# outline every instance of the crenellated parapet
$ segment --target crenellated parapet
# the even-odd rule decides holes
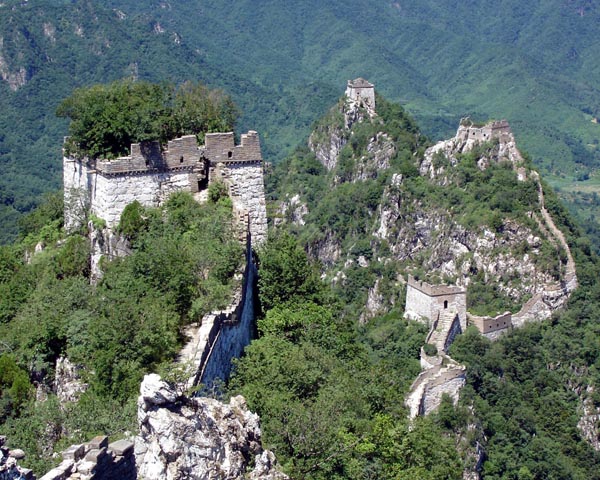
[[[195,135],[188,135],[171,140],[163,147],[157,140],[131,144],[131,155],[114,159],[76,159],[64,157],[63,172],[65,206],[65,226],[69,231],[82,225],[88,212],[105,221],[108,228],[113,229],[118,225],[122,211],[129,204],[136,201],[145,206],[153,207],[160,206],[174,191],[189,191],[200,199],[206,198],[206,191],[212,182],[221,181],[227,185],[236,211],[247,213],[250,220],[250,230],[255,244],[261,243],[266,237],[266,206],[264,194],[263,161],[258,133],[253,130],[241,135],[240,145],[236,145],[233,132],[205,134],[205,145],[199,144]]]
[[[241,140],[240,145],[234,145],[234,132],[222,133],[214,133],[206,134],[204,152],[205,156],[210,160],[211,164],[220,163],[240,163],[252,162],[250,163],[262,162],[262,157],[258,133],[255,131],[251,131],[241,135]]]
[[[468,313],[467,318],[469,325],[474,325],[483,335],[488,336],[497,332],[504,332],[513,328],[512,319],[512,313],[508,311],[493,317],[491,316],[479,316]]]
[[[456,139],[464,141],[469,140],[483,142],[494,140],[494,139],[507,140],[512,137],[512,131],[507,120],[493,121],[481,126],[476,126],[469,118],[461,119],[459,130],[457,132]]]

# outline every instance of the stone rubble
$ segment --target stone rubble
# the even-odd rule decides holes
[[[54,390],[60,403],[75,402],[79,399],[80,395],[88,389],[88,384],[82,381],[80,374],[80,367],[70,362],[70,360],[66,357],[62,356],[57,359],[55,371]]]
[[[6,447],[6,436],[0,436],[0,480],[35,480],[35,477],[30,469],[25,468],[18,466],[18,461],[23,459],[26,456],[22,449],[10,449]]]

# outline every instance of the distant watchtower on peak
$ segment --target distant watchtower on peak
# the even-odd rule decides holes
[[[375,111],[375,98],[374,85],[360,77],[354,80],[348,80],[347,86],[345,94],[351,101],[364,104],[364,106],[371,110]]]

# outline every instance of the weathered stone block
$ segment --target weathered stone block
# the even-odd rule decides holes
[[[62,452],[62,457],[66,460],[68,459],[76,461],[80,460],[84,456],[86,452],[85,445],[81,444],[82,445],[73,445],[66,450]]]
[[[133,442],[124,439],[120,440],[114,442],[109,445],[109,449],[113,452],[118,456],[124,456],[128,454],[132,453],[134,446]]]
[[[91,449],[87,454],[85,457],[85,461],[88,462],[92,462],[97,463],[102,460],[105,455],[106,457],[107,451],[107,449],[108,448],[104,447],[100,449]]]
[[[23,450],[19,449],[10,449],[8,453],[9,457],[16,458],[14,459],[20,460],[24,458],[25,458],[25,453]]]
[[[108,447],[108,436],[95,436],[89,443],[90,449],[93,450],[97,450]]]

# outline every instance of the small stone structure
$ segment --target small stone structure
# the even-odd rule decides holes
[[[350,100],[359,104],[364,104],[364,106],[371,110],[375,111],[375,96],[374,85],[360,77],[354,80],[348,80],[347,86],[345,94]]]
[[[405,316],[410,319],[420,321],[425,321],[429,326],[433,322],[444,312],[453,311],[458,315],[462,330],[466,330],[466,290],[458,286],[440,285],[431,285],[423,281],[420,281],[409,275],[407,285]]]
[[[508,311],[494,317],[488,316],[478,316],[468,313],[467,314],[467,318],[468,324],[476,326],[480,333],[489,337],[495,338],[497,334],[496,332],[503,332],[512,329],[512,313]]]
[[[131,144],[131,155],[112,160],[63,158],[64,199],[65,203],[65,225],[68,231],[80,226],[88,209],[97,217],[105,221],[108,228],[113,229],[118,225],[122,211],[129,204],[136,200],[145,206],[160,206],[172,192],[183,190],[196,194],[204,193],[212,182],[220,180],[227,184],[235,210],[248,213],[253,240],[258,244],[266,239],[267,218],[264,193],[263,162],[258,134],[254,130],[241,135],[241,143],[235,146],[233,133],[210,133],[205,135],[205,145],[199,145],[194,134],[169,141],[164,151],[158,141]]]
[[[459,128],[457,135],[457,139],[464,141],[470,140],[480,142],[485,142],[497,139],[503,142],[513,141],[511,129],[507,120],[493,121],[481,127],[475,126],[471,120],[468,117],[461,119],[460,126],[466,128]]]
[[[109,444],[108,436],[98,436],[87,443],[72,446],[62,452],[63,461],[57,466],[44,475],[40,480],[110,480],[114,479],[127,480],[136,480],[137,476],[134,452],[134,443],[127,440],[119,440]]]

